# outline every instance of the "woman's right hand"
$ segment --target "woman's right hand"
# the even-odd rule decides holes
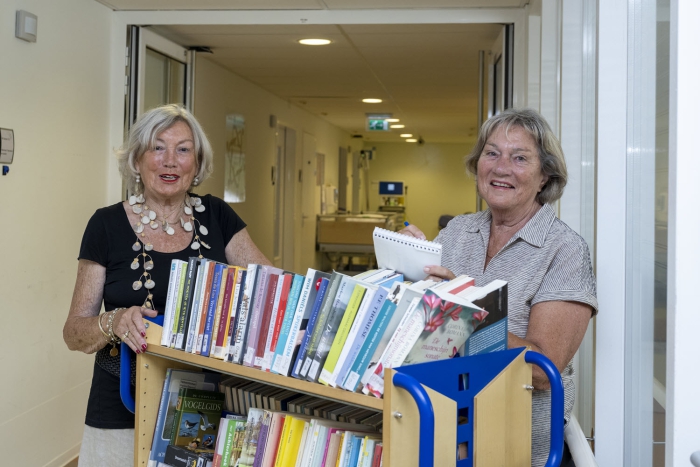
[[[398,233],[414,237],[422,240],[426,240],[426,236],[425,235],[420,229],[415,226],[411,224],[409,224],[403,229],[399,231],[398,232]]]
[[[146,333],[146,329],[142,319],[145,317],[153,317],[157,316],[157,311],[141,306],[132,306],[132,307],[118,311],[114,318],[113,329],[114,335],[124,342],[137,354],[144,352],[147,348],[147,343],[145,339]]]

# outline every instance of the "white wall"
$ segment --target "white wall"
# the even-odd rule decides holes
[[[274,187],[271,182],[271,171],[276,155],[276,129],[269,127],[269,115],[275,115],[279,123],[295,130],[297,145],[297,170],[310,161],[302,160],[302,135],[306,133],[316,138],[316,149],[309,154],[325,153],[325,183],[338,186],[338,150],[340,146],[348,147],[351,139],[349,134],[304,110],[289,103],[238,76],[200,55],[197,60],[195,114],[211,140],[215,156],[215,170],[213,176],[197,189],[200,194],[209,193],[223,198],[224,182],[224,162],[226,135],[225,116],[230,113],[242,114],[245,118],[244,150],[246,155],[246,202],[231,205],[247,224],[251,237],[266,256],[271,259],[273,248],[273,215]],[[302,258],[297,254],[294,270],[302,274],[308,267],[318,267],[318,258]],[[320,212],[320,198],[318,194],[313,203],[313,215],[306,221],[315,222],[315,215]],[[300,241],[314,242],[316,238],[297,238],[295,252],[302,251]],[[299,215],[294,221],[300,229],[301,219]],[[295,182],[300,188],[298,177],[294,177]],[[310,162],[315,165],[315,158]]]
[[[78,250],[85,225],[95,209],[106,204],[106,166],[111,159],[108,141],[110,10],[92,0],[4,0],[0,4],[0,49],[2,53],[2,76],[0,80],[0,127],[14,129],[16,147],[14,161],[7,176],[0,176],[0,244],[3,248],[0,287],[0,319],[3,323],[0,344],[0,365],[2,372],[0,391],[0,437],[8,448],[3,455],[2,465],[60,466],[76,455],[81,436],[92,369],[92,357],[67,350],[62,338],[62,329],[70,303],[77,265]],[[28,43],[14,37],[15,11],[21,9],[38,15],[38,42]]]
[[[474,211],[476,207],[476,191],[473,176],[467,175],[463,157],[471,150],[473,143],[458,144],[438,143],[427,143],[422,146],[404,142],[402,143],[374,143],[365,149],[376,148],[374,159],[369,162],[369,200],[370,210],[377,210],[380,203],[377,182],[381,180],[393,180],[404,181],[408,190],[405,199],[407,221],[418,226],[431,241],[438,233],[438,216],[445,214],[456,215]],[[360,193],[365,193],[363,186]]]

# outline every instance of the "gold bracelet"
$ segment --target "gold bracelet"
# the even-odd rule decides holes
[[[110,355],[115,358],[118,354],[118,350],[116,345],[122,342],[114,335],[113,326],[114,317],[119,310],[126,309],[122,307],[120,308],[116,308],[110,312],[110,315],[108,319],[108,330],[112,345],[112,349],[110,351]]]
[[[104,330],[101,320],[105,313],[104,314],[100,314],[98,317],[98,326],[105,339],[107,343],[110,343],[111,341],[109,334],[107,334]]]

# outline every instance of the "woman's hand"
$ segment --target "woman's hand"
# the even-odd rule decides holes
[[[441,266],[434,265],[432,266],[427,266],[423,269],[427,276],[426,279],[435,281],[440,282],[446,280],[451,280],[456,277],[454,273],[450,270],[446,268]]]
[[[146,333],[146,329],[142,319],[145,317],[153,317],[157,316],[157,311],[148,308],[137,306],[133,306],[129,308],[117,311],[113,323],[113,331],[115,336],[125,343],[136,353],[141,353],[147,349],[147,343],[145,339]]]
[[[413,225],[408,225],[403,229],[399,231],[398,232],[398,233],[414,237],[422,240],[426,240],[426,236],[425,235],[420,229]]]

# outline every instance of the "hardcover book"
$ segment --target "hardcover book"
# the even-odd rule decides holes
[[[177,338],[177,334],[181,311],[182,299],[187,272],[187,262],[182,261],[180,264],[180,271],[177,277],[177,291],[175,295],[174,310],[170,332],[171,335],[169,347],[174,349]]]
[[[222,359],[228,346],[227,341],[231,313],[235,314],[235,308],[233,308],[236,281],[239,273],[239,268],[235,266],[229,266],[227,275],[221,314],[215,340],[212,343],[214,350],[212,356],[218,359]]]
[[[208,443],[213,447],[217,435],[218,425],[224,406],[224,394],[217,391],[210,391],[180,387],[170,441],[171,445],[188,446],[192,443],[198,443],[202,446]]]
[[[215,390],[220,378],[220,374],[189,371],[188,370],[168,369],[166,375],[155,427],[149,459],[148,467],[155,467],[160,463],[164,463],[165,450],[170,442],[180,387],[185,387],[211,391]]]

